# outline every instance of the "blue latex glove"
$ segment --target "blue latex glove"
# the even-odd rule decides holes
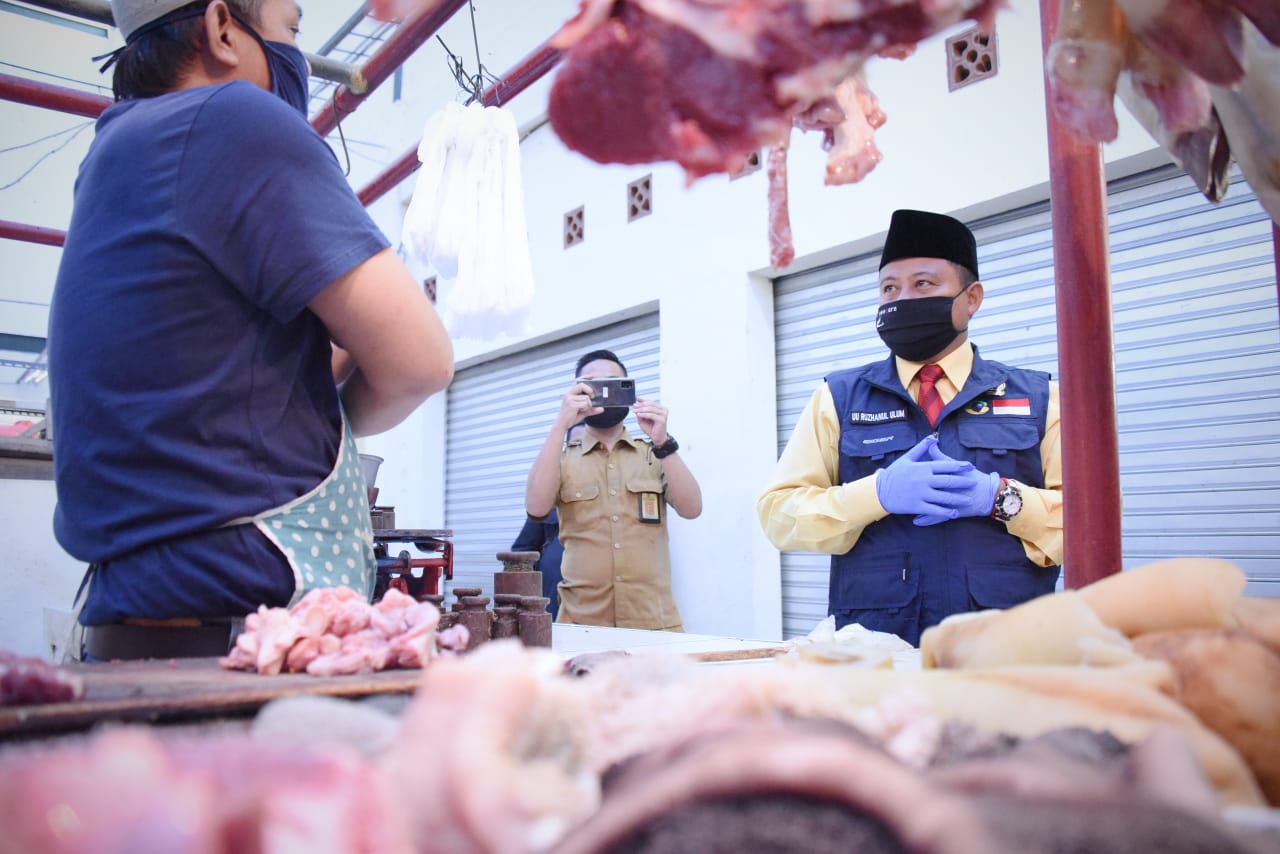
[[[970,463],[952,459],[943,455],[941,459],[934,459],[931,454],[936,448],[937,438],[930,434],[904,455],[877,473],[876,490],[881,505],[890,513],[931,517],[940,517],[938,521],[957,518],[959,508],[969,501],[964,492],[968,481],[963,477],[974,469]]]
[[[971,466],[968,471],[957,475],[952,481],[956,494],[963,497],[963,504],[953,505],[954,515],[938,513],[926,513],[918,515],[913,521],[916,526],[926,526],[962,517],[985,516],[990,515],[1001,478],[999,474],[982,472]],[[956,461],[938,449],[936,444],[929,449],[930,458],[936,462]]]

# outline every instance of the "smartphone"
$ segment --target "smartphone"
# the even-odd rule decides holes
[[[634,379],[627,377],[614,377],[610,378],[588,379],[582,381],[592,388],[592,394],[591,405],[599,407],[629,407],[635,404],[636,399]]]

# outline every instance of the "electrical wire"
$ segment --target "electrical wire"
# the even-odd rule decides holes
[[[0,192],[9,189],[17,185],[29,175],[43,162],[66,147],[87,128],[95,123],[91,121],[83,124],[58,145],[42,155],[26,170],[14,180],[0,187]]]
[[[110,88],[102,85],[78,79],[55,74],[48,72],[14,63],[0,60],[1,65],[31,73],[40,75],[54,79],[77,84],[83,86],[89,86],[109,94],[111,93]]]
[[[38,144],[76,130],[82,129],[85,124],[92,124],[93,120],[77,124],[49,134],[31,141],[4,148],[0,148],[0,154],[12,152]]]

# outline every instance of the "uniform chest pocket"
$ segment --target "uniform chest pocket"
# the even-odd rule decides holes
[[[916,444],[917,438],[903,423],[890,426],[864,427],[852,427],[843,431],[840,440],[840,472],[842,482],[849,482],[872,474],[877,470],[888,465]]]
[[[626,484],[627,491],[635,503],[636,516],[640,522],[655,525],[662,523],[664,485],[660,479],[649,476],[638,476],[629,480]]]
[[[598,497],[600,490],[597,484],[580,484],[566,483],[561,486],[559,501],[564,504],[572,504],[592,500]]]
[[[1037,419],[1000,415],[988,415],[960,419],[957,426],[957,438],[961,445],[968,449],[975,466],[982,471],[999,473],[1003,476],[1034,483],[1042,477],[1039,461],[1039,446],[1041,439]]]

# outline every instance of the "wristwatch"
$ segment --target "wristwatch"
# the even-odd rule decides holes
[[[1002,477],[995,497],[991,516],[998,520],[1006,522],[1017,516],[1023,506],[1023,501],[1021,492],[1016,483]]]
[[[665,442],[659,446],[654,446],[653,451],[654,458],[662,459],[676,452],[680,448],[674,437],[669,434]]]

